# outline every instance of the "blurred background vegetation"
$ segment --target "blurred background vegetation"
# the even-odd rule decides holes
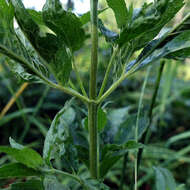
[[[139,184],[141,190],[151,190],[154,183],[154,177],[152,167],[155,165],[161,165],[167,167],[173,174],[178,183],[185,183],[186,189],[190,189],[190,108],[190,58],[183,61],[167,61],[164,70],[158,96],[154,110],[154,116],[151,128],[152,134],[150,141],[151,146],[149,150],[145,151],[140,173]],[[63,93],[40,84],[29,84],[22,80],[11,71],[7,64],[7,59],[0,54],[0,128],[0,145],[8,145],[10,136],[18,142],[25,145],[36,148],[41,154],[45,136],[53,118],[56,114],[70,97]],[[117,123],[118,115],[122,109],[127,108],[129,115],[137,112],[138,104],[142,86],[146,72],[145,68],[124,81],[118,89],[107,99],[106,110],[114,110],[118,111],[115,118]],[[85,88],[87,89],[89,79],[90,47],[90,37],[86,42],[85,47],[77,52],[75,60],[77,64],[84,82]],[[104,73],[111,55],[112,47],[106,43],[104,38],[100,35],[99,46],[98,84],[100,88]],[[143,109],[145,113],[149,106],[155,83],[156,76],[159,68],[159,62],[151,66],[151,72],[145,92],[143,103]],[[118,189],[121,179],[121,170],[123,161],[122,158],[114,167],[112,171],[108,175],[108,179],[104,181],[113,189]],[[124,189],[129,189],[133,178],[133,167],[134,157],[132,153],[128,156]],[[116,30],[116,23],[112,11],[109,9],[100,15],[100,17],[108,28],[114,31]],[[169,25],[175,25],[190,9],[190,0],[187,5],[176,17]],[[85,116],[85,110],[78,101],[76,108],[82,110],[83,114],[79,113],[78,125],[82,126],[82,120]],[[136,8],[140,7],[144,1],[142,0],[126,0],[127,6],[132,2]],[[20,96],[16,98],[14,103],[6,111],[6,106],[17,94],[19,90]],[[8,156],[0,155],[0,165],[10,160]],[[70,1],[64,4],[66,9],[72,9],[74,1]],[[0,188],[6,187],[9,181],[0,181]],[[109,81],[110,85],[117,77],[117,74],[113,73],[112,77]],[[100,9],[106,7],[105,1],[100,0]],[[70,74],[75,84],[74,74]],[[85,29],[90,30],[89,24]],[[109,130],[109,125],[106,129]]]

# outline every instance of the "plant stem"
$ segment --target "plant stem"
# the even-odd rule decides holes
[[[86,92],[82,81],[79,73],[76,65],[73,59],[73,68],[75,72],[77,80],[80,86],[80,88],[82,92],[82,93],[85,97],[89,97],[88,96]]]
[[[116,82],[112,84],[110,88],[95,102],[98,104],[99,104],[107,98],[118,86],[122,83],[125,78],[126,80],[126,77],[130,76],[131,72],[130,74],[129,72],[125,74],[120,77]]]
[[[115,58],[118,52],[119,48],[117,46],[113,51],[113,53],[109,62],[105,75],[104,79],[102,83],[102,84],[98,97],[99,99],[101,97],[103,93],[107,83],[110,71],[113,64]]]
[[[20,95],[22,94],[25,89],[29,84],[30,83],[25,82],[19,89],[14,96],[10,99],[8,103],[3,109],[0,114],[0,119],[4,116],[11,107],[15,102]]]
[[[188,14],[187,15],[183,20],[167,33],[161,38],[163,39],[160,39],[156,45],[150,50],[148,54],[138,61],[132,69],[131,67],[131,70],[121,76],[107,91],[100,97],[99,98],[97,101],[97,103],[100,103],[110,95],[121,83],[124,79],[132,74],[136,71],[136,69],[144,59],[146,59],[158,46],[170,35],[176,30],[186,21],[190,18],[190,13]]]
[[[163,71],[165,63],[164,59],[162,62],[161,60],[160,67],[158,73],[158,75],[156,81],[155,87],[151,101],[150,109],[149,110],[148,115],[149,121],[147,125],[145,133],[143,134],[141,142],[144,144],[147,144],[148,142],[148,141],[150,134],[150,128],[152,121],[153,116],[152,115],[154,106],[156,101],[156,96],[157,98],[158,91],[160,84],[161,78]],[[143,149],[139,149],[138,154],[138,162],[137,160],[138,170],[139,168],[142,157],[143,151]]]
[[[62,175],[66,177],[72,178],[73,179],[81,184],[83,184],[80,179],[79,177],[74,175],[60,170],[54,169],[42,169],[40,170],[44,173],[51,174],[51,175],[58,174]]]
[[[123,187],[125,179],[125,175],[126,171],[125,173],[127,164],[128,153],[127,152],[124,156],[122,170],[121,178],[121,182],[120,185],[119,190],[123,190]]]
[[[97,26],[98,20],[97,18],[98,0],[92,0],[90,1],[91,9],[91,39],[92,43],[91,54],[91,61],[90,76],[90,80],[89,88],[90,95],[89,93],[90,100],[96,100],[97,76],[98,55],[98,30]],[[90,161],[90,169],[91,177],[97,179],[98,177],[98,143],[97,136],[98,138],[97,121],[97,105],[92,102],[91,101],[88,105],[88,124],[90,141],[89,145],[90,151],[89,157]]]
[[[148,81],[148,79],[150,72],[151,67],[149,66],[147,69],[146,77],[145,77],[143,85],[141,92],[140,98],[139,101],[138,110],[136,123],[135,132],[135,140],[138,144],[138,135],[139,137],[138,133],[139,134],[138,130],[139,126],[139,123],[141,111],[143,104],[143,97],[145,92],[145,88]],[[135,166],[135,185],[134,190],[137,190],[138,189],[137,185],[138,179],[138,150],[136,151]]]
[[[90,160],[90,169],[91,177],[96,179],[97,177],[98,179],[98,142],[97,119],[97,105],[95,105],[91,103],[88,107],[88,122],[89,132],[90,140],[89,144],[90,148],[90,156],[89,154]]]

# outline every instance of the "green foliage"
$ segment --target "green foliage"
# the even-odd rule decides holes
[[[97,118],[98,131],[101,132],[103,130],[107,123],[107,115],[105,111],[101,108],[99,108],[97,114],[98,120]],[[84,120],[84,126],[87,131],[88,129],[88,118],[87,116]]]
[[[87,12],[80,17],[80,20],[82,24],[83,25],[88,24],[86,23],[90,22],[90,11]],[[106,7],[105,9],[99,10],[98,11],[98,15],[99,15],[108,9]]]
[[[173,176],[170,171],[165,168],[159,167],[154,167],[155,172],[156,176],[156,190],[177,190],[183,187],[181,185],[177,187],[175,180],[173,177]]]
[[[0,28],[1,34],[0,39],[0,52],[5,55],[9,57],[13,60],[19,63],[20,63],[20,65],[16,64],[17,63],[11,62],[9,63],[11,67],[15,70],[17,69],[16,73],[21,74],[21,76],[26,80],[32,79],[36,79],[36,77],[30,74],[33,74],[33,67],[31,63],[36,64],[28,54],[23,45],[20,41],[17,35],[14,30],[13,25],[14,10],[12,6],[7,4],[5,0],[4,0],[0,2],[0,13],[1,11],[0,18]]]
[[[69,189],[65,187],[61,184],[59,183],[55,177],[56,176],[51,176],[47,175],[44,180],[44,189],[47,190],[55,190],[53,189],[60,190],[69,190]]]
[[[118,27],[121,28],[126,25],[128,16],[128,14],[125,2],[124,0],[118,0],[117,2],[113,0],[107,0],[107,3],[108,5],[114,12]]]
[[[45,137],[43,152],[43,158],[34,150],[22,145],[22,138],[17,142],[9,137],[11,147],[1,146],[0,153],[5,153],[0,163],[4,163],[0,169],[0,178],[30,178],[25,182],[17,182],[9,186],[9,190],[55,190],[77,190],[81,189],[92,190],[110,190],[109,182],[114,181],[120,190],[125,186],[128,190],[132,179],[129,174],[126,183],[119,185],[117,176],[125,179],[126,167],[132,173],[131,163],[135,160],[136,168],[135,175],[137,175],[138,150],[140,153],[144,149],[143,159],[149,158],[145,165],[139,168],[143,173],[139,183],[153,175],[151,166],[164,160],[160,167],[154,167],[156,179],[155,188],[159,190],[175,190],[184,188],[177,185],[171,172],[164,167],[170,164],[171,168],[176,166],[171,164],[173,160],[190,163],[190,159],[183,155],[189,152],[189,146],[179,152],[163,147],[172,145],[181,140],[186,140],[190,134],[186,131],[169,139],[162,147],[146,144],[152,131],[159,135],[157,125],[161,125],[164,110],[169,90],[163,92],[161,103],[156,101],[158,91],[152,96],[145,97],[145,84],[143,90],[143,94],[137,115],[137,105],[130,106],[130,94],[123,93],[124,87],[128,85],[130,89],[130,80],[123,82],[128,76],[148,65],[158,62],[161,58],[183,60],[190,56],[190,26],[189,21],[190,15],[188,15],[172,29],[164,28],[175,16],[184,5],[184,0],[156,0],[152,3],[144,3],[140,9],[134,9],[132,3],[121,0],[107,0],[107,4],[114,13],[118,28],[115,33],[106,26],[103,18],[98,18],[99,14],[103,13],[107,8],[97,11],[97,1],[91,1],[91,10],[80,17],[70,11],[66,11],[59,0],[47,0],[41,12],[25,8],[21,0],[0,0],[0,53],[6,56],[6,61],[15,74],[26,80],[44,83],[58,90],[78,98],[84,104],[79,104],[73,99],[63,104],[67,98],[61,99],[63,95],[55,98],[61,102],[57,105],[55,101],[43,107],[45,109],[49,106],[60,110],[55,116],[48,131],[46,127],[50,120],[45,112],[45,121],[38,112],[45,97],[49,91],[43,92],[42,97],[35,108],[26,108],[24,103],[17,102],[20,111],[11,113],[0,119],[0,127],[21,116],[25,124],[25,135],[32,124],[38,127]],[[81,65],[75,63],[75,57],[83,51],[83,46],[89,43],[87,39],[89,35],[87,25],[90,20],[93,27],[91,31],[92,43],[88,48],[92,50],[90,72],[90,77],[85,75],[81,78]],[[107,66],[101,58],[98,66],[98,54],[103,48],[98,48],[98,29],[110,47],[115,50],[109,49],[109,53],[103,52],[111,57]],[[124,103],[117,105],[112,109],[106,107],[109,102],[102,105],[105,100],[121,83],[121,94],[115,93],[116,99],[124,99]],[[99,65],[106,67],[105,77],[97,76],[97,70]],[[90,78],[89,97],[85,90],[86,86],[83,79]],[[172,78],[168,74],[170,82],[165,84],[165,88],[170,89]],[[13,27],[14,17],[18,24],[18,28]],[[97,94],[99,85],[102,80],[100,95]],[[148,106],[144,106],[141,112],[141,107],[146,99]],[[16,160],[16,163],[6,164],[11,159]],[[160,80],[156,83],[157,91],[160,84]],[[133,93],[132,100],[138,102]],[[30,177],[41,177],[39,181]],[[75,72],[71,76],[72,66]],[[147,74],[146,83],[150,82]],[[168,67],[170,73],[174,71]],[[126,166],[127,160],[131,164]],[[81,88],[82,94],[77,90]],[[98,21],[98,26],[93,25]],[[119,162],[123,159],[123,165]],[[122,167],[122,174],[119,173]]]
[[[15,15],[18,23],[21,29],[24,33],[32,45],[35,49],[40,55],[48,64],[50,63],[51,68],[58,82],[62,84],[66,83],[68,80],[72,68],[71,63],[71,56],[67,50],[65,46],[63,41],[57,36],[51,33],[50,34],[48,30],[44,31],[40,28],[40,27],[35,21],[36,19],[39,24],[39,20],[41,24],[42,23],[41,19],[40,19],[39,19],[39,15],[34,17],[35,16],[32,17],[24,7],[24,6],[21,1],[16,1],[12,1],[15,11]],[[53,6],[49,8],[53,11]],[[44,16],[45,14],[45,9],[44,11]],[[44,17],[44,21],[45,23],[45,19]]]
[[[105,38],[107,42],[111,42],[114,43],[118,38],[118,34],[106,28],[100,18],[98,21],[98,26],[103,36],[105,36]]]
[[[138,59],[143,60],[140,64],[136,64],[138,65],[134,67],[136,67],[135,70],[136,71],[148,64],[152,63],[161,58],[165,57],[170,56],[170,54],[177,52],[181,51],[179,50],[184,50],[190,47],[190,30],[189,32],[188,30],[183,32],[167,43],[166,44],[166,45],[159,49],[157,49],[152,53],[149,55],[148,55],[152,50],[152,49],[156,47],[158,42],[150,49],[146,52],[145,49],[143,52],[139,57],[137,60],[138,63]]]
[[[83,43],[85,38],[85,34],[82,28],[82,24],[80,20],[74,13],[68,12],[67,12],[63,9],[61,4],[59,0],[47,0],[43,8],[43,19],[44,21],[51,30],[54,31],[58,38],[62,41],[69,47],[70,47],[72,51],[78,50],[82,45]]]
[[[143,47],[148,42],[154,38],[160,31],[176,14],[183,6],[184,5],[183,1],[173,0],[172,1],[166,0],[163,0],[159,1],[154,1],[154,3],[150,3],[150,4],[145,3],[143,6],[134,17],[130,25],[125,27],[121,33],[120,38],[118,41],[119,45],[121,46],[128,42],[133,41],[134,44],[135,42],[135,49],[138,49]],[[149,33],[149,36],[144,34]]]
[[[65,151],[65,149],[64,144],[67,139],[69,135],[68,126],[71,125],[71,124],[75,118],[75,114],[73,110],[70,106],[71,105],[71,101],[69,102],[67,102],[63,108],[57,113],[54,119],[46,136],[45,142],[44,144],[43,157],[46,161],[46,163],[49,163],[51,159],[53,159],[57,156],[56,153],[58,152],[59,157],[60,156],[64,155]]]
[[[14,177],[24,178],[30,176],[40,176],[41,174],[40,172],[33,169],[29,168],[22,164],[18,163],[10,163],[12,164],[7,164],[1,167],[0,170],[0,178],[16,178]]]
[[[10,190],[44,190],[43,185],[43,183],[39,180],[28,180],[27,182],[23,182],[12,184]]]
[[[43,160],[39,154],[35,151],[34,150],[29,148],[25,148],[21,149],[21,150],[9,147],[3,146],[0,147],[0,152],[3,153],[5,153],[9,155],[19,162],[20,163],[24,164],[25,165],[30,168],[36,169],[43,165]]]
[[[135,149],[142,148],[143,146],[143,145],[134,141],[127,141],[127,142],[121,145],[113,144],[106,144],[102,149],[102,156],[100,164],[100,170],[101,178],[104,178],[107,173],[113,166],[122,156],[126,154],[127,151]]]
[[[84,188],[87,190],[87,189],[98,190],[109,190],[110,188],[104,184],[96,180],[92,179],[87,179],[83,181],[84,185]]]

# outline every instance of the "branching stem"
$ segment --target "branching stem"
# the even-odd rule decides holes
[[[83,95],[86,97],[88,97],[87,93],[86,92],[81,78],[77,67],[75,62],[74,61],[73,59],[73,68],[75,72],[76,76],[78,82]]]
[[[105,76],[103,81],[102,84],[98,97],[99,99],[101,97],[103,93],[107,83],[111,68],[114,62],[114,60],[119,50],[119,49],[117,46],[114,50],[110,60],[108,66],[106,70]]]

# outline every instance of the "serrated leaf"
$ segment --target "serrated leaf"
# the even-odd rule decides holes
[[[79,18],[73,13],[64,10],[59,0],[46,0],[46,2],[43,8],[43,19],[46,24],[51,30],[55,32],[59,39],[60,39],[69,47],[74,51],[79,49],[82,46],[85,39],[85,34],[82,28],[82,24]]]
[[[112,0],[106,0],[108,5],[113,11],[114,12],[118,27],[121,28],[125,25],[126,25],[128,16],[127,14],[128,14],[127,8],[125,2],[125,0],[116,0],[118,1]]]
[[[99,30],[100,30],[102,34],[105,38],[107,42],[112,42],[112,43],[116,42],[117,38],[118,40],[119,35],[116,33],[106,28],[103,23],[101,19],[98,19],[98,24]]]
[[[43,183],[39,180],[29,180],[29,181],[18,183],[12,184],[10,190],[45,190],[43,186]]]
[[[69,136],[68,126],[72,123],[75,118],[75,114],[74,110],[70,107],[71,103],[71,101],[68,102],[66,102],[64,107],[58,112],[53,120],[49,130],[46,136],[43,152],[43,158],[47,161],[45,162],[49,165],[50,160],[56,157],[56,152],[58,152],[60,157],[61,156],[65,153],[65,150],[64,143]]]
[[[30,176],[40,176],[41,174],[40,172],[33,169],[29,168],[22,164],[18,163],[10,163],[12,164],[7,164],[2,166],[1,168],[0,166],[0,179],[11,178],[20,177],[18,178],[22,177],[24,178]]]
[[[39,154],[35,151],[33,149],[27,148],[21,149],[21,150],[9,147],[4,146],[0,146],[0,151],[1,153],[5,153],[9,155],[19,162],[20,163],[24,164],[25,165],[30,168],[36,169],[43,165],[43,160]]]
[[[154,1],[154,3],[150,3],[150,4],[145,3],[141,9],[133,16],[133,20],[132,23],[123,30],[120,35],[120,39],[118,41],[119,45],[121,46],[131,41],[132,40],[135,45],[135,49],[140,49],[155,37],[157,36],[157,35],[160,31],[176,14],[179,10],[183,7],[184,3],[183,1],[173,0],[163,0],[161,1]],[[150,35],[145,35],[148,33]]]

